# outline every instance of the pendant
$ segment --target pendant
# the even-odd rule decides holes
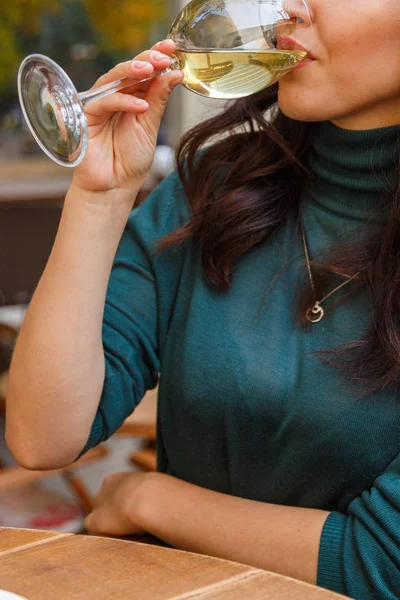
[[[317,301],[314,306],[311,308],[307,309],[306,316],[308,321],[312,323],[317,323],[321,321],[324,316],[324,311],[320,304]]]

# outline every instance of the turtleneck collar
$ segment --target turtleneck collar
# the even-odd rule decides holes
[[[385,202],[383,194],[387,190],[393,190],[394,182],[394,169],[399,160],[400,144],[400,125],[370,130],[353,131],[340,128],[329,121],[318,123],[314,126],[311,145],[306,158],[308,166],[315,177],[309,186],[308,192],[313,200],[335,212],[358,219],[373,218],[378,219],[385,214]]]

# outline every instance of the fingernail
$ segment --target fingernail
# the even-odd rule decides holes
[[[153,51],[151,55],[151,56],[154,60],[159,61],[166,58],[170,58],[160,52],[156,51]]]
[[[150,63],[143,61],[133,61],[132,65],[134,68],[141,69],[149,65]]]
[[[184,75],[181,71],[179,79],[175,77],[169,84],[170,90],[172,90],[176,87],[182,82],[184,78]]]
[[[142,105],[146,104],[146,101],[142,99],[136,98],[134,98],[133,101],[134,104],[138,106],[142,106]]]

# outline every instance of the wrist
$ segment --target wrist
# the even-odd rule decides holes
[[[78,182],[73,179],[67,194],[67,198],[71,198],[82,205],[99,210],[100,209],[105,212],[126,212],[132,210],[139,192],[142,186],[138,185],[134,186],[117,188],[112,188],[108,190],[93,190],[80,186]]]
[[[162,500],[163,495],[162,491],[164,480],[166,476],[161,473],[156,472],[144,473],[143,484],[135,489],[136,496],[133,503],[131,502],[127,508],[129,515],[132,515],[131,519],[141,528],[147,532],[155,534],[155,518],[160,512],[160,507],[158,503]]]
[[[74,229],[84,229],[90,239],[92,233],[96,238],[99,234],[106,237],[103,241],[115,238],[119,240],[122,234],[131,211],[134,205],[136,198],[134,191],[122,190],[110,190],[106,192],[93,192],[81,188],[73,184],[69,188],[65,199],[62,222],[66,220],[71,224],[75,224]]]
[[[107,274],[108,279],[117,248],[126,225],[132,207],[127,198],[123,203],[121,196],[113,206],[111,202],[102,204],[99,199],[98,205],[92,201],[91,194],[72,185],[67,192],[60,223],[52,254],[60,257],[60,251],[63,262],[66,258],[66,251],[71,261],[80,255],[80,268],[96,269],[100,264]]]

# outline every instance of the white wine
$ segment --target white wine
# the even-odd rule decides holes
[[[311,14],[306,0],[296,0],[296,15],[307,15],[306,21],[290,13],[287,0],[190,0],[176,17],[167,35],[175,44],[176,51],[169,67],[141,79],[140,83],[165,74],[175,67],[184,71],[183,85],[189,90],[203,96],[219,99],[227,99],[245,97],[263,90],[291,71],[308,55],[303,49],[312,50],[314,38]],[[84,157],[88,146],[89,136],[87,123],[84,117],[86,104],[132,86],[132,77],[127,77],[92,88],[79,94],[68,75],[52,60],[39,54],[32,54],[23,61],[18,72],[18,92],[24,116],[33,135],[42,149],[58,164],[73,167],[78,165]],[[294,48],[296,39],[301,39],[302,49]],[[302,35],[297,35],[300,27]]]
[[[176,62],[173,66],[182,70],[184,74],[182,85],[191,91],[204,96],[223,99],[229,99],[243,97],[253,94],[273,84],[290,71],[306,56],[306,52],[302,50],[273,50],[269,49],[257,50],[232,49],[198,50],[185,51],[177,49],[174,54]]]

